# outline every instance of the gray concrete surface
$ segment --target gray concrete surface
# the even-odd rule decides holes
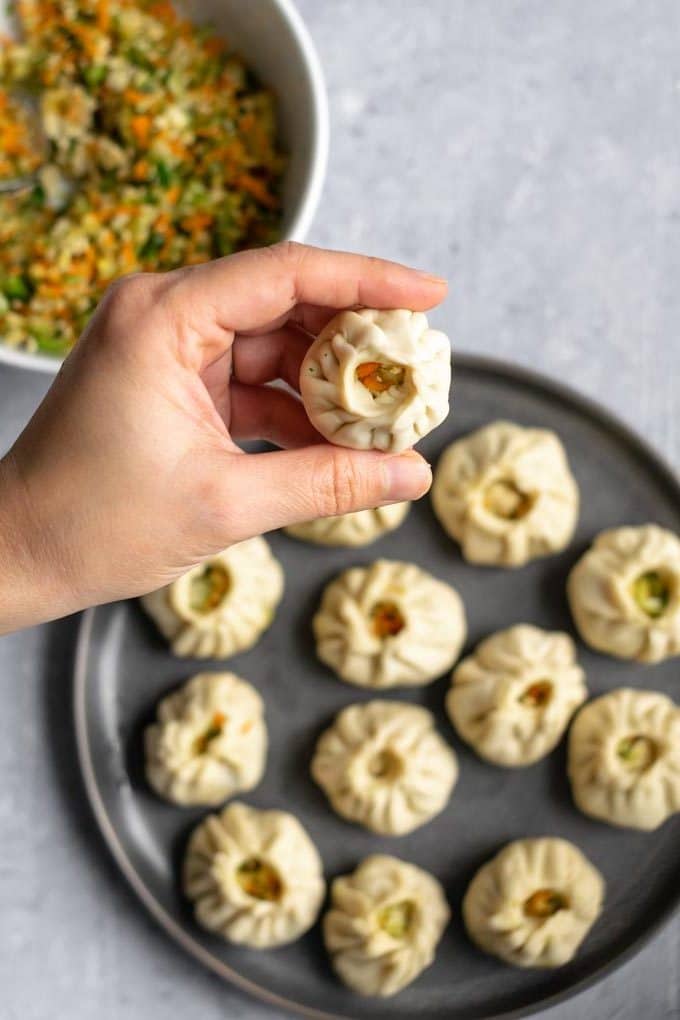
[[[462,349],[493,353],[538,367],[597,397],[644,433],[679,467],[680,435],[675,415],[680,367],[680,7],[675,0],[551,0],[332,0],[299,0],[327,68],[334,134],[328,183],[311,241],[403,259],[450,276],[451,296],[436,318]],[[206,1020],[263,1020],[273,1013],[224,986],[184,956],[147,920],[110,863],[83,802],[69,729],[69,669],[73,624],[10,636],[0,641],[0,833],[0,1016],[9,1020],[157,1020],[190,1015]],[[674,922],[621,971],[549,1015],[552,1020],[659,1020],[680,1016],[680,922]],[[0,451],[8,446],[46,389],[45,379],[0,369]]]

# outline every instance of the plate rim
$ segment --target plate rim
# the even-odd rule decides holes
[[[85,701],[89,644],[97,610],[96,606],[84,610],[79,621],[73,672],[73,710],[77,755],[87,798],[104,843],[130,887],[155,921],[183,950],[222,979],[261,1002],[311,1020],[353,1020],[345,1014],[324,1011],[296,1002],[253,982],[206,950],[157,900],[135,868],[110,818],[100,793],[94,769],[88,732]],[[595,399],[545,373],[501,358],[464,352],[453,352],[453,365],[475,372],[504,376],[512,381],[546,391],[617,435],[649,463],[674,493],[680,505],[680,475],[663,455],[645,438],[619,416]],[[568,1001],[595,985],[628,962],[664,928],[680,907],[680,886],[675,894],[668,897],[651,922],[630,940],[622,950],[594,971],[562,990],[510,1011],[488,1014],[483,1020],[519,1020]]]

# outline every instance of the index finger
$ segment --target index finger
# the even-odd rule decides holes
[[[219,355],[231,343],[235,332],[259,331],[284,321],[297,305],[312,305],[335,309],[357,306],[384,308],[405,308],[421,312],[440,303],[446,295],[447,282],[436,276],[389,261],[362,255],[333,251],[286,242],[272,247],[248,251],[194,267],[184,273],[176,286],[186,304],[186,315],[202,340],[204,363]]]

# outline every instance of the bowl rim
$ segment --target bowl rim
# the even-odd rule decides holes
[[[281,237],[282,241],[303,241],[307,234],[319,204],[324,184],[328,162],[330,129],[328,99],[324,73],[315,44],[303,18],[292,0],[270,0],[285,17],[299,50],[301,61],[309,87],[312,110],[311,147],[302,194],[293,218]],[[8,346],[0,338],[0,366],[5,365],[56,375],[65,359]]]

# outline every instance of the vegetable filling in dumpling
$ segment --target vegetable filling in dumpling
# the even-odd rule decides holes
[[[198,613],[203,614],[211,612],[220,606],[229,592],[231,585],[229,573],[220,563],[208,563],[201,568],[199,573],[191,579],[189,604],[192,611]]]

